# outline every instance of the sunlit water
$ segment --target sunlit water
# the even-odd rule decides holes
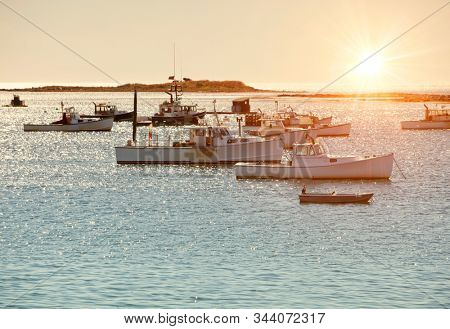
[[[42,94],[22,93],[30,108],[0,108],[0,307],[99,308],[107,307],[188,308],[347,308],[372,307],[433,308],[450,306],[449,177],[449,131],[401,131],[399,121],[422,117],[422,105],[417,103],[330,101],[316,101],[300,105],[298,100],[280,101],[280,106],[288,105],[314,111],[322,116],[334,115],[336,122],[352,121],[351,137],[326,139],[330,149],[335,154],[375,154],[393,151],[406,179],[395,169],[389,182],[264,180],[235,180],[232,167],[164,166],[122,166],[115,163],[114,145],[124,145],[131,134],[131,123],[116,123],[110,133],[23,133],[23,122],[48,122],[60,116],[55,109],[61,100],[85,113],[93,110],[91,101],[110,100],[126,110],[132,108],[132,95],[120,93],[52,93]],[[310,191],[375,192],[373,203],[369,205],[299,205],[297,192],[305,182]],[[228,108],[236,95],[187,95],[211,111],[213,98],[217,98],[218,109]],[[148,115],[155,112],[164,94],[140,94],[139,112]],[[273,101],[259,99],[251,102],[254,109],[273,110]],[[12,94],[0,93],[1,104],[9,103]],[[141,140],[146,139],[147,127],[139,130]],[[181,135],[181,131],[172,129],[172,135]],[[167,136],[168,128],[158,134]]]

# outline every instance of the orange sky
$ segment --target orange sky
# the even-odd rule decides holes
[[[316,90],[326,84],[445,3],[437,0],[420,1],[352,0],[341,1],[321,0],[313,1],[287,0],[267,1],[234,0],[222,1],[110,1],[4,0],[7,4],[95,64],[121,83],[134,82],[163,82],[172,72],[172,46],[176,43],[179,74],[182,63],[184,75],[194,79],[239,80],[258,86]],[[450,5],[382,52],[369,63],[356,70],[330,88],[348,90],[363,89],[386,90],[412,88],[450,87]],[[114,83],[112,81],[0,4],[0,12],[2,49],[0,53],[0,84],[24,82],[72,84],[81,83]]]

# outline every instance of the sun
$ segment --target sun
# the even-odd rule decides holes
[[[360,65],[357,69],[357,71],[361,77],[368,77],[366,78],[378,76],[382,73],[384,65],[382,58],[378,55],[377,55],[370,58]],[[361,57],[363,58],[367,58],[367,56],[365,57]]]

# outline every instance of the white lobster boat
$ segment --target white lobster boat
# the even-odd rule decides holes
[[[113,125],[114,119],[113,117],[102,118],[98,119],[82,119],[79,114],[73,107],[63,109],[63,103],[61,103],[62,111],[62,119],[54,122],[50,124],[24,124],[24,131],[29,132],[33,132],[40,131],[44,132],[53,131],[73,132],[84,131],[110,131]]]
[[[292,160],[287,163],[265,164],[237,163],[235,166],[235,173],[237,178],[268,178],[291,179],[387,179],[391,176],[393,167],[393,153],[377,156],[357,156],[335,157],[327,154],[325,145],[321,143],[317,143],[313,138],[311,141],[306,143],[294,145],[294,150],[292,156]]]
[[[303,141],[305,137],[308,130],[299,128],[297,129],[288,129],[285,127],[282,119],[261,119],[261,125],[258,130],[248,131],[249,135],[254,135],[262,137],[267,138],[279,137],[283,142],[284,147],[290,150],[295,143]]]
[[[290,111],[280,111],[275,114],[274,118],[278,119],[282,119],[284,126],[289,129],[294,129],[299,128],[308,129],[309,132],[314,132],[316,137],[335,136],[348,136],[350,133],[351,123],[347,123],[335,125],[331,125],[332,117],[320,118],[312,114],[298,114],[292,110]]]
[[[116,159],[118,164],[216,164],[235,163],[240,161],[253,162],[279,162],[283,154],[283,143],[279,138],[265,139],[254,137],[245,138],[232,136],[226,127],[193,127],[189,129],[190,135],[189,140],[181,142],[174,142],[171,144],[162,145],[158,142],[152,142],[147,146],[137,146],[130,140],[127,146],[116,147]]]
[[[307,114],[297,114],[291,107],[289,111],[277,111],[274,116],[274,118],[278,118],[283,120],[284,125],[289,128],[306,128],[311,127],[317,125],[331,125],[332,117],[319,118],[319,117],[311,113]]]
[[[401,129],[450,129],[450,110],[444,109],[429,109],[425,104],[425,116],[424,120],[412,121],[401,121]]]

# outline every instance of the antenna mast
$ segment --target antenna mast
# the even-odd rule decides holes
[[[176,79],[176,53],[175,42],[173,45],[173,74],[175,81]]]

